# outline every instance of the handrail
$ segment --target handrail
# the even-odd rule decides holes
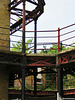
[[[58,51],[64,50],[64,47],[66,50],[66,47],[75,47],[73,42],[75,39],[74,40],[75,36],[75,31],[74,27],[66,31],[63,31],[63,34],[61,31],[61,27],[59,30],[59,36],[58,35],[58,30],[46,30],[37,31],[36,30],[37,34],[37,38],[36,36],[37,41],[36,46],[37,44],[37,49],[35,50],[40,51],[44,51],[48,50],[46,51],[55,50],[61,49]],[[22,41],[21,43],[22,38],[22,34],[17,35],[19,34],[16,34],[10,35],[7,33],[8,34],[2,33],[0,31],[1,39],[0,37],[0,42],[2,41],[3,43],[6,42],[10,42],[10,51],[12,47],[13,49],[16,48],[17,45],[22,45]],[[35,44],[34,40],[35,36],[34,38],[34,33],[35,31],[29,31],[25,31],[27,35],[26,35],[25,39],[26,37],[26,41],[30,39],[32,40],[32,42],[28,42],[27,44],[27,42],[25,43],[28,47],[27,46],[26,50],[29,50],[33,52],[34,50],[34,44]],[[62,28],[62,30],[70,27],[74,26],[75,24],[70,24],[72,25],[69,25],[65,27]],[[10,30],[12,28],[4,27],[0,27],[0,29]],[[51,47],[54,45],[57,45],[59,43],[59,47],[56,46],[55,48]],[[5,34],[8,38],[9,37],[11,38],[9,39],[4,38]],[[15,46],[14,48],[12,44],[15,44]],[[21,47],[17,47],[17,49],[19,48],[23,48]],[[58,42],[58,38],[59,38],[59,42]],[[20,33],[23,31],[21,29],[21,32]],[[3,47],[5,45],[2,46]],[[67,42],[68,41],[70,42]],[[1,45],[0,47],[1,48]]]

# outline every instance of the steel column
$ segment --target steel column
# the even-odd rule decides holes
[[[37,41],[37,31],[36,33],[37,29],[37,18],[35,18],[34,21],[35,28],[34,39],[34,53],[37,53],[36,48],[37,50],[37,43],[36,45]],[[37,93],[37,67],[35,67],[34,70],[34,95],[38,94]]]
[[[25,53],[26,53],[25,42],[25,0],[23,0],[23,13],[22,26],[23,30],[22,37],[22,52]],[[25,56],[23,56],[23,60],[22,71],[22,100],[25,100],[25,70],[26,64],[26,60]]]
[[[37,67],[35,67],[34,70],[34,95],[37,95]]]
[[[25,45],[25,0],[23,0],[23,13],[22,26],[23,31],[22,34],[22,52],[25,53],[26,52]]]
[[[59,65],[57,69],[58,75],[57,77],[58,81],[58,92],[60,97],[63,97],[63,68]]]
[[[22,100],[25,100],[25,68],[26,67],[22,66]]]
[[[25,72],[26,70],[25,69],[27,65],[26,60],[26,55],[23,56],[23,60],[22,71],[22,100],[25,100]]]
[[[34,32],[35,30],[34,37],[34,53],[38,53],[36,51],[37,47],[37,43],[36,45],[37,41],[37,31],[36,33],[37,29],[37,18],[34,19],[34,25],[35,27]]]

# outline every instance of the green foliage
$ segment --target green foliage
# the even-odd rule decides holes
[[[15,51],[20,52],[22,51],[22,43],[21,42],[23,41],[18,41],[16,44],[12,43],[13,48],[11,48],[11,51]]]
[[[40,50],[42,51],[39,53],[44,53],[51,54],[57,54],[58,52],[58,45],[57,44],[53,44],[52,48],[51,46],[49,50],[46,50],[46,46],[43,46],[44,50]],[[73,48],[71,47],[67,47],[67,48],[62,45],[62,50],[61,51],[61,46],[60,49],[61,52],[62,51]]]
[[[22,52],[22,40],[21,40],[16,43],[17,44],[12,43],[13,48],[11,48],[11,51]],[[29,39],[26,43],[25,47],[26,45],[26,50],[28,47],[29,45],[29,47],[32,46],[28,43],[31,43],[33,39]],[[31,51],[28,50],[25,51],[30,53]]]
[[[58,52],[58,48],[57,50],[58,46],[59,45],[55,44],[51,47],[50,48],[49,50],[46,50],[46,46],[43,46],[44,50],[41,51],[41,53],[54,54],[56,54]]]

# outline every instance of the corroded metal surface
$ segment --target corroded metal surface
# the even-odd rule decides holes
[[[47,56],[42,54],[38,55],[39,54],[34,55],[36,54],[32,55],[28,55],[28,54],[26,55],[23,53],[7,52],[9,51],[5,52],[6,51],[0,51],[0,63],[3,64],[11,65],[7,68],[9,68],[9,72],[13,72],[13,70],[15,74],[15,72],[18,73],[19,76],[18,78],[21,78],[21,67],[23,63],[23,57],[25,56],[27,59],[27,65],[26,72],[26,76],[32,75],[34,74],[32,70],[34,70],[34,67],[39,67],[39,65],[42,69],[43,67],[45,68],[49,67],[53,68],[57,68],[56,65],[57,65],[56,62],[57,56],[60,58],[63,58],[64,55],[71,56],[71,58],[68,63],[65,59],[65,57],[63,61],[62,59],[62,62],[59,63],[62,65],[64,64],[64,69],[67,74],[67,72],[73,74],[75,71],[75,66],[74,68],[75,62],[75,49],[70,49],[72,50],[66,51],[63,53],[59,53],[58,55],[47,55]],[[71,93],[69,94],[73,93],[73,94],[75,93],[74,90],[72,92],[71,89],[69,93],[69,91],[65,92],[67,91],[64,92],[65,95]],[[47,69],[44,69],[44,70],[39,73],[46,73],[48,72]],[[47,91],[43,92],[41,93],[43,94],[51,94]],[[15,93],[16,95],[16,91],[14,90],[13,94]],[[9,94],[12,94],[12,92],[11,90]],[[27,93],[29,94],[33,91],[29,92]],[[68,60],[67,58],[69,57],[66,57],[67,61]],[[19,93],[18,90],[17,93]],[[39,92],[38,94],[40,95]],[[61,61],[60,59],[59,61]],[[53,73],[55,73],[54,71]],[[18,69],[18,72],[17,71]]]
[[[37,95],[45,95],[43,96],[48,95],[56,95],[57,91],[40,91],[42,92],[38,91],[37,90]],[[75,94],[75,89],[67,89],[69,90],[64,90],[64,95],[70,95]],[[17,90],[11,89],[9,91],[9,95],[12,94],[10,95],[15,94],[21,94],[21,90]],[[24,92],[28,95],[33,95],[33,91],[29,90],[28,90]]]
[[[57,54],[59,62],[57,63],[62,64],[63,64],[75,62],[75,48],[72,48],[72,49],[61,51],[63,52],[60,52]]]
[[[44,6],[45,4],[44,0],[26,0],[26,2],[28,2],[36,6],[31,12],[31,10],[29,11],[30,10],[25,10],[26,14],[25,18],[26,20],[25,24],[27,25],[27,24],[31,22],[36,18],[37,18],[42,14],[44,10]],[[21,28],[22,28],[22,20],[23,10],[16,7],[24,1],[22,0],[13,0],[9,5],[9,9],[7,9],[11,12],[9,13],[17,16],[21,18],[20,19],[10,26],[11,30],[11,33],[9,34],[12,34]],[[15,10],[16,12],[17,13],[14,12]]]
[[[49,66],[50,67],[56,65],[57,56],[59,57],[60,64],[66,64],[74,62],[73,63],[75,62],[75,49],[71,49],[67,51],[61,53],[61,51],[58,55],[56,55],[52,54],[54,55],[46,54],[48,55],[44,54],[28,54],[26,55],[27,61],[27,66],[42,66],[40,67]],[[22,57],[26,54],[22,53],[13,52],[9,51],[10,52],[6,51],[0,51],[0,63],[6,63],[10,64],[8,63],[12,64],[16,64],[14,65],[18,64],[22,64],[22,59],[23,61]]]

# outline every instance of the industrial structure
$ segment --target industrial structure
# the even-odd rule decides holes
[[[37,31],[37,21],[40,15],[44,12],[44,8],[45,4],[44,0],[12,0],[11,2],[8,0],[1,0],[0,3],[0,66],[0,100],[9,100],[15,98],[20,98],[23,100],[25,100],[26,95],[35,95],[33,96],[42,95],[55,95],[59,100],[59,97],[63,98],[66,95],[74,94],[75,96],[75,87],[71,88],[67,90],[64,90],[63,77],[68,74],[74,76],[75,76],[75,48],[74,43],[67,42],[70,44],[66,44],[68,43],[63,41],[67,41],[70,41],[71,39],[73,40],[75,39],[75,35],[71,36],[72,35],[69,35],[71,37],[66,38],[65,35],[71,34],[75,34],[75,30],[73,29],[75,25],[75,23],[62,28],[58,28],[57,30],[51,30]],[[43,91],[47,88],[45,88],[42,90],[37,90],[37,75],[40,74],[47,74],[49,73],[54,73],[55,76],[50,83],[49,86],[51,86],[55,79],[56,89],[55,91]],[[33,76],[34,80],[34,82],[31,82],[31,88],[33,83],[35,89],[31,89],[31,90],[25,88],[25,80],[27,76]],[[34,31],[27,31],[25,30],[25,26],[32,22],[33,20],[34,22]],[[17,49],[22,51],[19,52],[14,51],[16,52],[11,51],[13,47],[14,48],[17,48],[15,47],[16,46],[12,47],[13,42],[14,42],[15,45],[16,43],[21,44],[22,47],[18,47]],[[20,91],[18,88],[17,91],[14,87],[14,81],[16,80],[18,79],[21,86],[21,87]],[[27,41],[26,43],[26,38],[31,39],[33,38],[33,43],[29,42],[31,46],[30,47],[26,47]],[[32,10],[26,9],[26,4],[28,3],[34,6]],[[49,33],[49,36],[45,35],[47,36],[37,36],[37,33],[42,33]],[[56,54],[46,54],[51,50],[57,50]],[[61,34],[60,32],[69,28],[72,27],[72,30],[66,31],[66,33]],[[23,38],[21,39],[23,40],[19,42],[17,41],[17,37]],[[42,38],[44,38],[44,42],[38,42],[39,37],[42,41]],[[16,32],[20,32],[23,33],[19,36],[20,35],[15,35]],[[52,39],[51,42],[48,40],[48,42],[45,42],[45,38],[46,39]],[[34,34],[32,35],[27,37],[26,34],[27,33]],[[51,48],[52,45],[57,45],[57,48]],[[16,39],[14,41],[12,41],[12,37],[16,37]],[[54,31],[55,36],[50,35],[50,33],[53,33]],[[37,69],[40,68],[42,69],[38,72]],[[31,53],[27,52],[27,50],[30,50]],[[46,48],[46,44],[48,47],[50,48]],[[66,48],[68,45],[69,49]],[[65,48],[67,50],[64,50],[64,46]],[[44,53],[39,53],[39,52],[43,52]],[[56,33],[58,34],[56,37]],[[63,36],[64,36],[64,40],[63,40]],[[41,45],[40,47],[38,46]]]

